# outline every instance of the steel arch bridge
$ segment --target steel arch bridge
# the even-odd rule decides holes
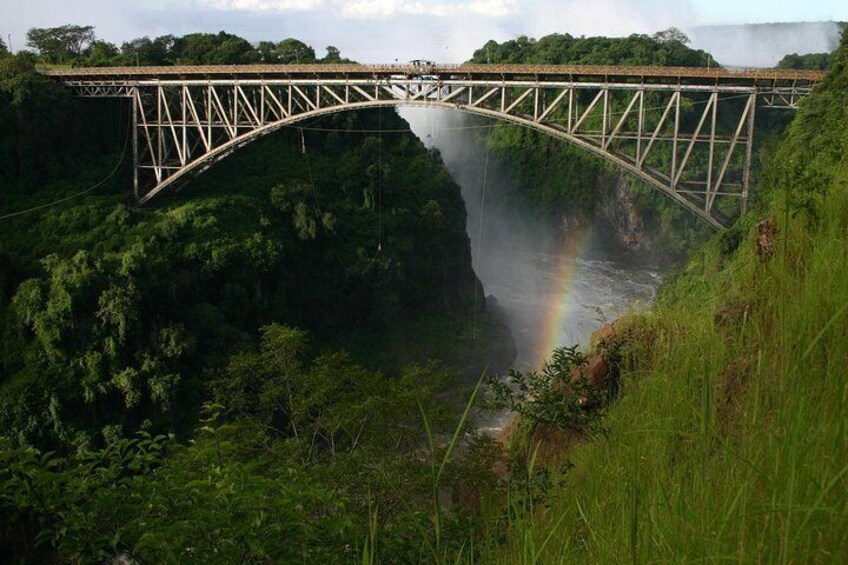
[[[124,97],[133,101],[134,194],[141,205],[166,189],[190,178],[251,141],[283,127],[334,112],[389,106],[424,106],[456,109],[528,127],[567,141],[601,157],[644,180],[716,228],[725,226],[734,214],[745,211],[749,197],[755,118],[757,107],[792,109],[823,77],[823,73],[802,71],[704,69],[700,68],[519,65],[472,65],[450,66],[417,63],[409,65],[283,65],[81,68],[44,71],[47,75],[63,82],[82,97]]]

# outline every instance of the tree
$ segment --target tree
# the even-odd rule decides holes
[[[4,41],[0,37],[0,57],[4,57],[8,55],[9,55],[9,51]]]
[[[675,27],[671,27],[667,29],[654,34],[653,38],[657,41],[665,43],[670,42],[677,42],[683,45],[688,45],[690,41],[689,37],[679,29]]]
[[[282,41],[277,44],[278,61],[285,64],[297,64],[312,63],[316,62],[316,56],[313,48],[298,40],[289,38]]]
[[[185,64],[239,64],[255,62],[258,58],[257,53],[248,41],[238,36],[221,31],[217,34],[201,33],[190,34],[174,40],[173,50],[176,61]]]
[[[86,64],[90,66],[107,66],[115,63],[115,58],[119,56],[119,50],[116,45],[102,40],[96,40],[85,50]]]
[[[270,41],[260,41],[256,49],[261,63],[275,63],[279,62],[278,57],[277,47],[275,43]]]
[[[826,70],[830,68],[830,64],[832,59],[832,55],[828,53],[813,53],[801,55],[794,53],[786,55],[777,65],[777,68],[784,69],[809,70]]]
[[[246,40],[237,36],[230,35],[223,40],[216,48],[210,60],[211,64],[243,64],[256,62],[258,56],[252,45]]]
[[[326,54],[322,61],[326,63],[336,63],[341,61],[340,51],[337,47],[333,46],[326,46]]]
[[[82,26],[67,24],[63,26],[52,28],[31,28],[27,33],[27,45],[38,50],[48,62],[60,63],[79,58],[84,47],[95,40],[94,26]]]
[[[163,35],[152,40],[147,36],[123,43],[121,47],[121,62],[126,65],[165,65],[173,63],[173,50],[175,43],[175,38],[171,35]]]

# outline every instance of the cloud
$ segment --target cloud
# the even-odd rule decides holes
[[[320,9],[326,5],[326,0],[199,0],[195,3],[201,5],[202,8],[225,11],[241,11],[245,12],[256,11],[312,11]]]
[[[657,31],[671,26],[684,27],[693,22],[694,14],[691,0],[682,0],[670,3],[664,0],[644,0],[637,2],[630,0],[594,0],[590,3],[583,0],[531,0],[526,12],[527,18],[522,24],[527,30],[538,37],[550,33],[570,33],[574,35],[628,35],[632,33],[645,33]]]
[[[488,17],[500,17],[514,13],[517,9],[518,0],[476,0],[460,2],[433,2],[417,0],[356,0],[352,2],[343,2],[341,11],[343,15],[354,18],[370,18],[379,17],[384,18],[399,15],[408,15],[442,17],[452,17],[470,14]]]
[[[496,18],[515,13],[520,0],[443,0],[439,1],[417,0],[228,0],[194,0],[191,4],[202,9],[235,12],[284,12],[291,11],[310,12],[321,11],[355,19],[384,19],[402,15],[425,16],[444,18],[471,15]]]
[[[476,0],[468,4],[468,11],[475,14],[483,15],[493,17],[500,17],[512,14],[517,11],[517,4],[516,0]]]

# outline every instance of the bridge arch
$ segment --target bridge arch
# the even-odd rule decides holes
[[[454,109],[531,128],[589,151],[648,183],[717,229],[728,223],[728,210],[746,211],[749,189],[756,106],[793,107],[820,77],[796,72],[763,72],[733,73],[719,69],[674,69],[631,67],[493,66],[428,67],[340,65],[290,66],[108,68],[48,72],[76,90],[80,96],[97,97],[119,96],[133,99],[133,146],[136,200],[143,204],[181,180],[200,172],[250,142],[283,127],[331,113],[381,107],[412,106]]]
[[[310,111],[260,126],[224,143],[185,165],[144,194],[138,197],[138,204],[144,204],[163,191],[183,180],[195,176],[231,154],[236,150],[260,138],[301,122],[335,113],[389,107],[408,107],[439,108],[459,111],[529,128],[568,142],[610,162],[652,186],[690,211],[714,228],[719,229],[723,227],[722,223],[712,215],[705,214],[704,209],[670,188],[668,184],[663,182],[643,168],[638,167],[623,157],[592,144],[548,123],[535,121],[523,116],[503,113],[488,109],[435,101],[414,101],[398,99],[369,102],[361,102],[330,107]]]

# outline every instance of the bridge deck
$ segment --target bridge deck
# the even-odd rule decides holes
[[[341,111],[405,104],[457,109],[530,127],[570,142],[616,164],[669,196],[716,228],[726,224],[725,213],[737,206],[744,213],[748,197],[756,107],[794,108],[825,75],[820,72],[767,69],[734,70],[718,68],[549,65],[273,65],[68,68],[44,70],[45,74],[68,85],[85,98],[124,97],[133,99],[134,190],[139,204],[193,176],[252,140],[299,121]]]
[[[673,82],[683,84],[711,84],[753,86],[764,83],[815,83],[822,80],[825,73],[818,71],[767,69],[732,70],[721,68],[624,66],[552,65],[486,65],[480,64],[420,66],[409,65],[311,64],[307,65],[236,65],[62,68],[45,70],[43,74],[65,80],[110,80],[131,81],[165,79],[244,79],[339,78],[388,78],[400,76],[424,76],[435,79],[482,78],[505,80],[530,79],[542,81],[556,80],[618,82]]]

